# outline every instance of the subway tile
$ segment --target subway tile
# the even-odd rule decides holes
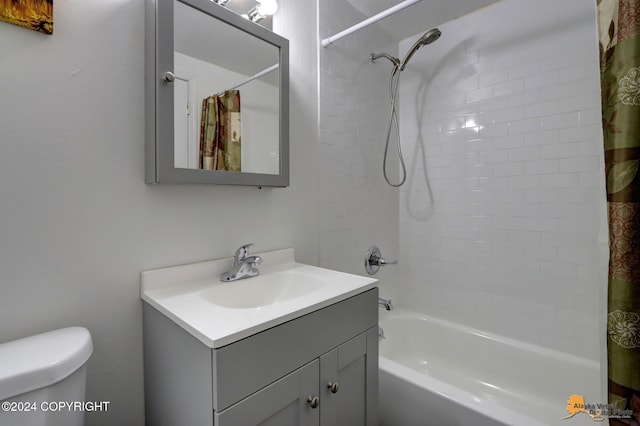
[[[478,89],[479,85],[478,80],[478,75],[472,75],[468,77],[462,77],[458,78],[453,82],[452,89],[454,91],[463,91],[467,93],[477,90],[481,90],[483,89]],[[468,99],[466,103],[469,103]]]
[[[580,172],[578,175],[579,182],[579,186],[585,188],[602,188],[605,181],[604,177],[602,177],[598,174],[591,172]]]
[[[549,203],[558,202],[561,198],[559,190],[543,189],[527,189],[523,191],[525,201],[529,203]]]
[[[503,216],[507,214],[508,207],[508,203],[484,203],[479,205],[478,211],[478,215],[483,216],[492,216],[490,217],[499,216]]]
[[[528,147],[513,149],[509,150],[508,157],[510,162],[525,161],[532,161],[540,159],[541,150],[540,147],[534,147]]]
[[[540,147],[540,159],[551,159],[570,158],[574,158],[579,156],[580,145],[577,143],[566,143],[560,144],[561,143],[553,145],[545,145]]]
[[[558,83],[559,79],[558,71],[553,70],[553,71],[544,72],[526,77],[524,83],[524,87],[528,90],[540,88]]]
[[[587,125],[596,124],[601,125],[602,121],[602,116],[599,109],[594,108],[592,109],[588,109],[579,111],[579,123],[582,127],[582,125]]]
[[[554,145],[558,143],[558,130],[542,130],[544,131],[539,131],[528,133],[523,136],[523,143],[528,146],[533,145]]]
[[[540,238],[541,233],[534,231],[509,231],[509,241],[523,245],[540,245],[541,236]]]
[[[552,277],[572,279],[575,279],[577,274],[577,265],[573,264],[566,263],[552,262],[541,261],[540,265],[541,273]]]
[[[598,206],[599,202],[603,200],[604,194],[603,192],[601,195],[599,191],[595,191],[591,188],[575,187],[577,188],[560,188],[556,190],[560,201],[567,203],[576,203]]]
[[[524,89],[524,80],[512,80],[507,82],[494,85],[493,88],[493,96],[496,97],[511,95],[515,93],[522,92]]]
[[[548,262],[559,262],[559,249],[552,247],[547,247],[539,245],[526,245],[524,248],[524,255],[528,258]]]
[[[564,81],[555,85],[545,87],[540,89],[540,96],[542,101],[566,99],[586,94],[590,94],[591,97],[594,94],[599,94],[600,86],[598,79],[594,78],[586,78],[581,80],[576,80]],[[589,105],[593,104],[591,101],[584,104]],[[591,100],[593,99],[587,96],[586,100]]]
[[[578,186],[579,179],[579,175],[576,173],[557,173],[559,174],[543,175],[540,176],[540,184],[542,188],[552,189],[559,188],[572,188]]]
[[[461,117],[456,117],[444,120],[440,123],[442,123],[441,129],[448,130],[452,131],[462,129],[465,127],[465,123],[466,121],[464,116],[459,116]]]
[[[542,124],[540,119],[534,118],[535,119],[530,119],[514,121],[509,122],[509,134],[521,134],[534,132],[542,130]]]
[[[580,80],[588,78],[593,78],[594,74],[594,64],[577,64],[577,65],[564,68],[558,70],[558,81],[573,81]],[[595,70],[599,69],[596,65]]]
[[[485,138],[498,138],[506,136],[509,134],[509,130],[508,123],[500,123],[480,128],[478,133],[478,137]]]
[[[486,152],[491,146],[491,140],[484,138],[478,138],[472,139],[464,142],[465,150],[465,154],[480,154]]]
[[[483,127],[493,125],[495,121],[494,117],[495,113],[492,111],[483,111],[479,112],[470,114],[465,117],[467,126],[470,127],[474,127],[478,126]]]
[[[554,218],[536,217],[524,218],[524,230],[532,231],[547,232],[557,232],[560,228],[560,223],[559,219]]]
[[[540,62],[537,61],[533,62],[528,62],[515,65],[511,67],[508,71],[508,75],[510,79],[520,79],[526,77],[532,76],[539,75],[541,71],[541,66]]]
[[[568,219],[562,218],[558,218],[558,225],[561,232],[573,233],[582,234],[596,234],[598,231],[598,224],[596,218],[572,218]]]
[[[541,206],[540,213],[542,217],[563,218],[573,218],[577,217],[578,205],[576,204],[564,203],[566,204],[552,203],[554,204],[547,203],[543,203],[539,205]]]
[[[495,141],[490,141],[490,148],[486,150],[483,154],[484,161],[487,163],[502,163],[508,161],[508,150],[499,148],[495,150]]]
[[[545,71],[555,70],[563,68],[567,68],[571,66],[575,66],[579,60],[578,51],[574,50],[566,50],[557,52],[552,56],[550,56],[541,61],[541,72],[547,72]]]
[[[545,246],[554,247],[563,247],[572,248],[578,246],[579,242],[578,234],[557,232],[551,233],[547,232],[543,232],[541,235],[541,244]]]
[[[530,90],[526,90],[522,92],[517,94],[517,96],[512,96],[508,98],[508,102],[507,107],[519,107],[532,105],[540,102],[540,97],[541,97],[539,89],[532,89]]]
[[[574,112],[574,111],[578,112],[582,110],[585,105],[593,104],[599,100],[599,94],[589,93],[585,94],[581,93],[580,94],[570,97],[560,99],[553,101],[556,105],[556,113]]]
[[[473,178],[467,178],[465,181],[469,190],[492,190],[509,189],[509,180],[503,178],[497,177],[477,177]]]
[[[598,132],[598,135],[594,135],[593,139],[580,142],[579,145],[579,156],[596,156],[599,158],[603,158],[602,155],[604,150],[604,146],[602,140],[600,136],[602,132]]]
[[[524,145],[526,135],[509,135],[505,136],[501,136],[493,138],[493,149],[496,150],[508,149],[515,148],[519,148]]]
[[[494,164],[492,167],[494,177],[495,176],[515,176],[522,175],[524,167],[522,162],[508,162],[506,163]]]
[[[487,73],[481,74],[479,76],[479,84],[481,88],[483,87],[490,86],[501,83],[503,83],[509,80],[509,75],[507,70],[498,70],[500,71],[495,71]]]
[[[559,258],[560,262],[567,263],[571,263],[579,265],[585,265],[591,263],[597,255],[595,249],[592,245],[591,247],[570,247],[572,248],[564,247],[559,249]]]
[[[510,204],[507,211],[510,216],[515,217],[537,217],[541,215],[540,210],[541,212],[541,206],[538,204]]]
[[[493,216],[493,229],[512,230],[520,230],[524,229],[523,226],[523,218],[519,217],[501,216]]]
[[[493,94],[492,86],[487,87],[483,87],[479,89],[471,90],[465,92],[466,96],[465,100],[467,104],[477,103],[491,98]]]
[[[574,127],[579,125],[579,112],[573,112],[560,114],[544,117],[541,119],[541,123],[544,130],[560,129],[570,127]]]
[[[464,226],[469,227],[481,229],[484,228],[486,229],[491,227],[493,223],[493,220],[491,216],[476,215],[474,216],[468,216],[464,218]]]
[[[541,176],[535,175],[523,175],[521,176],[511,176],[507,177],[508,181],[508,187],[514,189],[519,189],[523,190],[526,189],[539,188],[541,185]]]
[[[552,174],[558,173],[562,171],[568,172],[573,170],[561,170],[559,162],[560,160],[553,158],[550,158],[542,160],[528,161],[524,162],[524,173],[529,175]]]
[[[600,165],[598,157],[594,156],[581,156],[574,158],[564,158],[558,159],[558,170],[560,173],[577,172],[588,172],[595,175],[599,177],[597,173]]]
[[[503,123],[513,121],[518,121],[524,119],[524,110],[521,106],[520,108],[510,108],[502,110],[495,111],[493,114],[493,122],[498,123]]]
[[[493,170],[496,165],[474,165],[466,168],[465,177],[489,177],[493,176]]]
[[[459,92],[448,93],[444,95],[441,101],[441,105],[444,107],[458,107],[464,105],[466,101],[466,91],[457,91]]]

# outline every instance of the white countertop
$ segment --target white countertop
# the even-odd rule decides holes
[[[141,298],[179,325],[207,346],[213,348],[218,348],[290,320],[330,305],[375,287],[377,279],[345,273],[303,264],[295,263],[293,248],[254,254],[261,256],[264,260],[259,269],[262,276],[286,271],[324,281],[325,285],[318,286],[308,293],[272,304],[251,308],[229,308],[215,304],[207,294],[217,286],[240,286],[250,292],[252,285],[261,283],[256,277],[230,282],[220,282],[219,277],[221,273],[232,268],[233,257],[142,272],[141,283]]]

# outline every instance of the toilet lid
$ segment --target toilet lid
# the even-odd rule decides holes
[[[59,382],[73,373],[87,361],[93,352],[93,346],[89,331],[82,327],[70,327],[0,344],[0,400],[9,398]]]

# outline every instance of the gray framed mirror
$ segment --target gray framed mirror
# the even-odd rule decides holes
[[[225,184],[284,187],[289,185],[289,51],[288,40],[209,0],[147,0],[146,8],[146,179],[146,183],[172,183]]]

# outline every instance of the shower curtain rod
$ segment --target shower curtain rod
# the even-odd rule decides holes
[[[325,47],[346,36],[374,23],[395,13],[423,0],[406,0],[371,17],[357,24],[352,26],[333,36],[326,38],[321,41],[322,46]]]
[[[279,68],[279,64],[277,63],[263,70],[248,78],[244,81],[240,83],[234,85],[230,88],[218,93],[218,94],[222,94],[227,90],[233,90],[238,88],[249,83],[250,82],[259,78],[274,71]]]

